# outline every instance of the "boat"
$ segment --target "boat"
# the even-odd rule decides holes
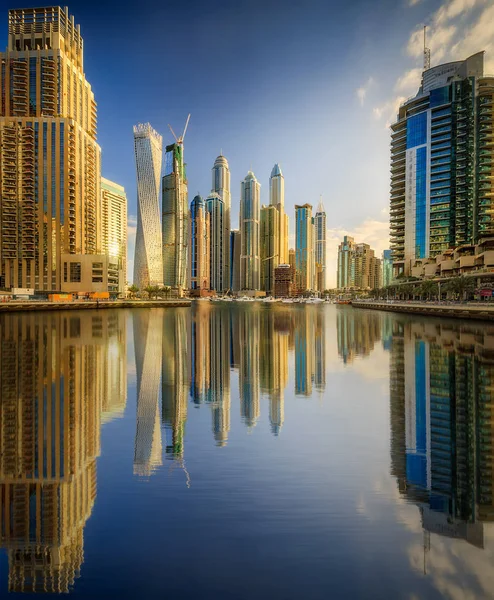
[[[252,302],[255,300],[251,297],[243,296],[237,298],[237,302]]]
[[[306,304],[319,304],[324,302],[324,300],[320,298],[316,297],[312,297],[305,300]]]
[[[294,300],[290,298],[283,298],[281,302],[286,304],[290,304],[294,303]]]
[[[351,300],[338,300],[337,299],[336,304],[343,305],[347,305],[351,304]]]
[[[229,296],[225,296],[220,299],[224,302],[232,302],[233,300],[233,298]]]
[[[278,300],[271,296],[263,299],[262,300],[263,303],[274,303],[278,301]]]

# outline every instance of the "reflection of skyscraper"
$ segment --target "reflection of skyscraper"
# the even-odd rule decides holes
[[[134,473],[138,475],[150,475],[161,463],[161,454],[162,450],[159,407],[159,397],[163,312],[159,310],[146,310],[133,313],[137,379],[137,419],[134,462]]]
[[[315,350],[314,373],[314,383],[315,387],[318,391],[322,391],[325,389],[326,381],[325,372],[326,364],[325,343],[326,345],[325,334],[325,318],[326,314],[325,311],[317,310],[317,314],[314,315],[315,321]]]
[[[312,395],[312,388],[314,369],[314,349],[315,351],[313,313],[307,309],[313,307],[307,307],[295,316],[295,390],[296,394],[308,396]]]
[[[210,361],[211,376],[210,397],[211,404],[213,433],[218,446],[226,445],[230,428],[231,391],[230,386],[230,363],[225,358],[229,356],[230,346],[230,311],[224,307],[218,307],[210,314],[211,363]]]
[[[337,334],[338,352],[344,363],[349,363],[353,362],[354,358],[359,355],[366,356],[372,351],[376,342],[380,340],[381,334],[381,325],[382,315],[376,312],[354,311],[345,307],[339,307],[337,310]]]
[[[205,402],[210,389],[211,379],[211,359],[210,354],[211,350],[210,327],[210,306],[203,303],[197,303],[194,311],[191,315],[189,356],[188,364],[190,371],[190,392],[192,399],[195,404],[200,404]]]
[[[37,313],[3,316],[0,325],[0,542],[7,549],[9,558],[9,592],[68,592],[79,572],[83,561],[83,528],[92,511],[96,494],[96,460],[100,447],[100,419],[103,401],[110,407],[123,401],[123,391],[109,388],[108,374],[122,374],[126,356],[111,350],[116,340],[125,342],[124,321],[112,311],[96,315],[90,311],[81,315],[57,313]]]
[[[492,469],[494,432],[491,425],[490,412],[492,408],[492,385],[494,381],[494,353],[491,349],[494,332],[486,328],[441,326],[435,323],[404,321],[400,332],[395,332],[392,343],[390,381],[391,387],[392,467],[401,491],[419,504],[424,530],[447,536],[462,538],[477,546],[483,546],[483,531],[482,522],[494,520],[493,474]]]
[[[259,313],[256,308],[250,309],[247,308],[238,313],[240,361],[239,376],[240,406],[240,411],[242,419],[249,428],[255,426],[260,416],[259,381]]]
[[[165,425],[166,435],[166,448],[167,458],[182,458],[184,450],[184,436],[187,417],[188,381],[187,364],[188,366],[187,332],[188,312],[178,308],[177,310],[164,310],[163,327],[160,332],[163,347],[162,354],[162,418]]]
[[[134,266],[134,282],[141,290],[150,285],[163,285],[162,238],[159,207],[159,188],[161,172],[162,150],[162,137],[148,124],[134,125],[134,143],[137,177],[138,211]]]

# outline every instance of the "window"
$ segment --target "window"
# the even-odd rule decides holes
[[[74,283],[80,283],[81,281],[81,263],[79,262],[72,262],[74,263],[70,263],[70,281]]]

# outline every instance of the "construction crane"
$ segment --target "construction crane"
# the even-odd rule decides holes
[[[273,255],[269,257],[262,259],[261,258],[261,262],[262,262],[273,259],[279,256],[279,254],[274,254],[276,255]]]
[[[168,126],[177,144],[183,144],[183,141],[185,137],[191,115],[189,113],[188,115],[185,126],[183,132],[181,136],[177,138],[177,137],[173,129],[169,123]]]

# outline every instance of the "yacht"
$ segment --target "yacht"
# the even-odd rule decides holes
[[[324,302],[324,300],[320,298],[316,297],[310,297],[312,298],[308,298],[305,302],[308,304],[319,304]]]

